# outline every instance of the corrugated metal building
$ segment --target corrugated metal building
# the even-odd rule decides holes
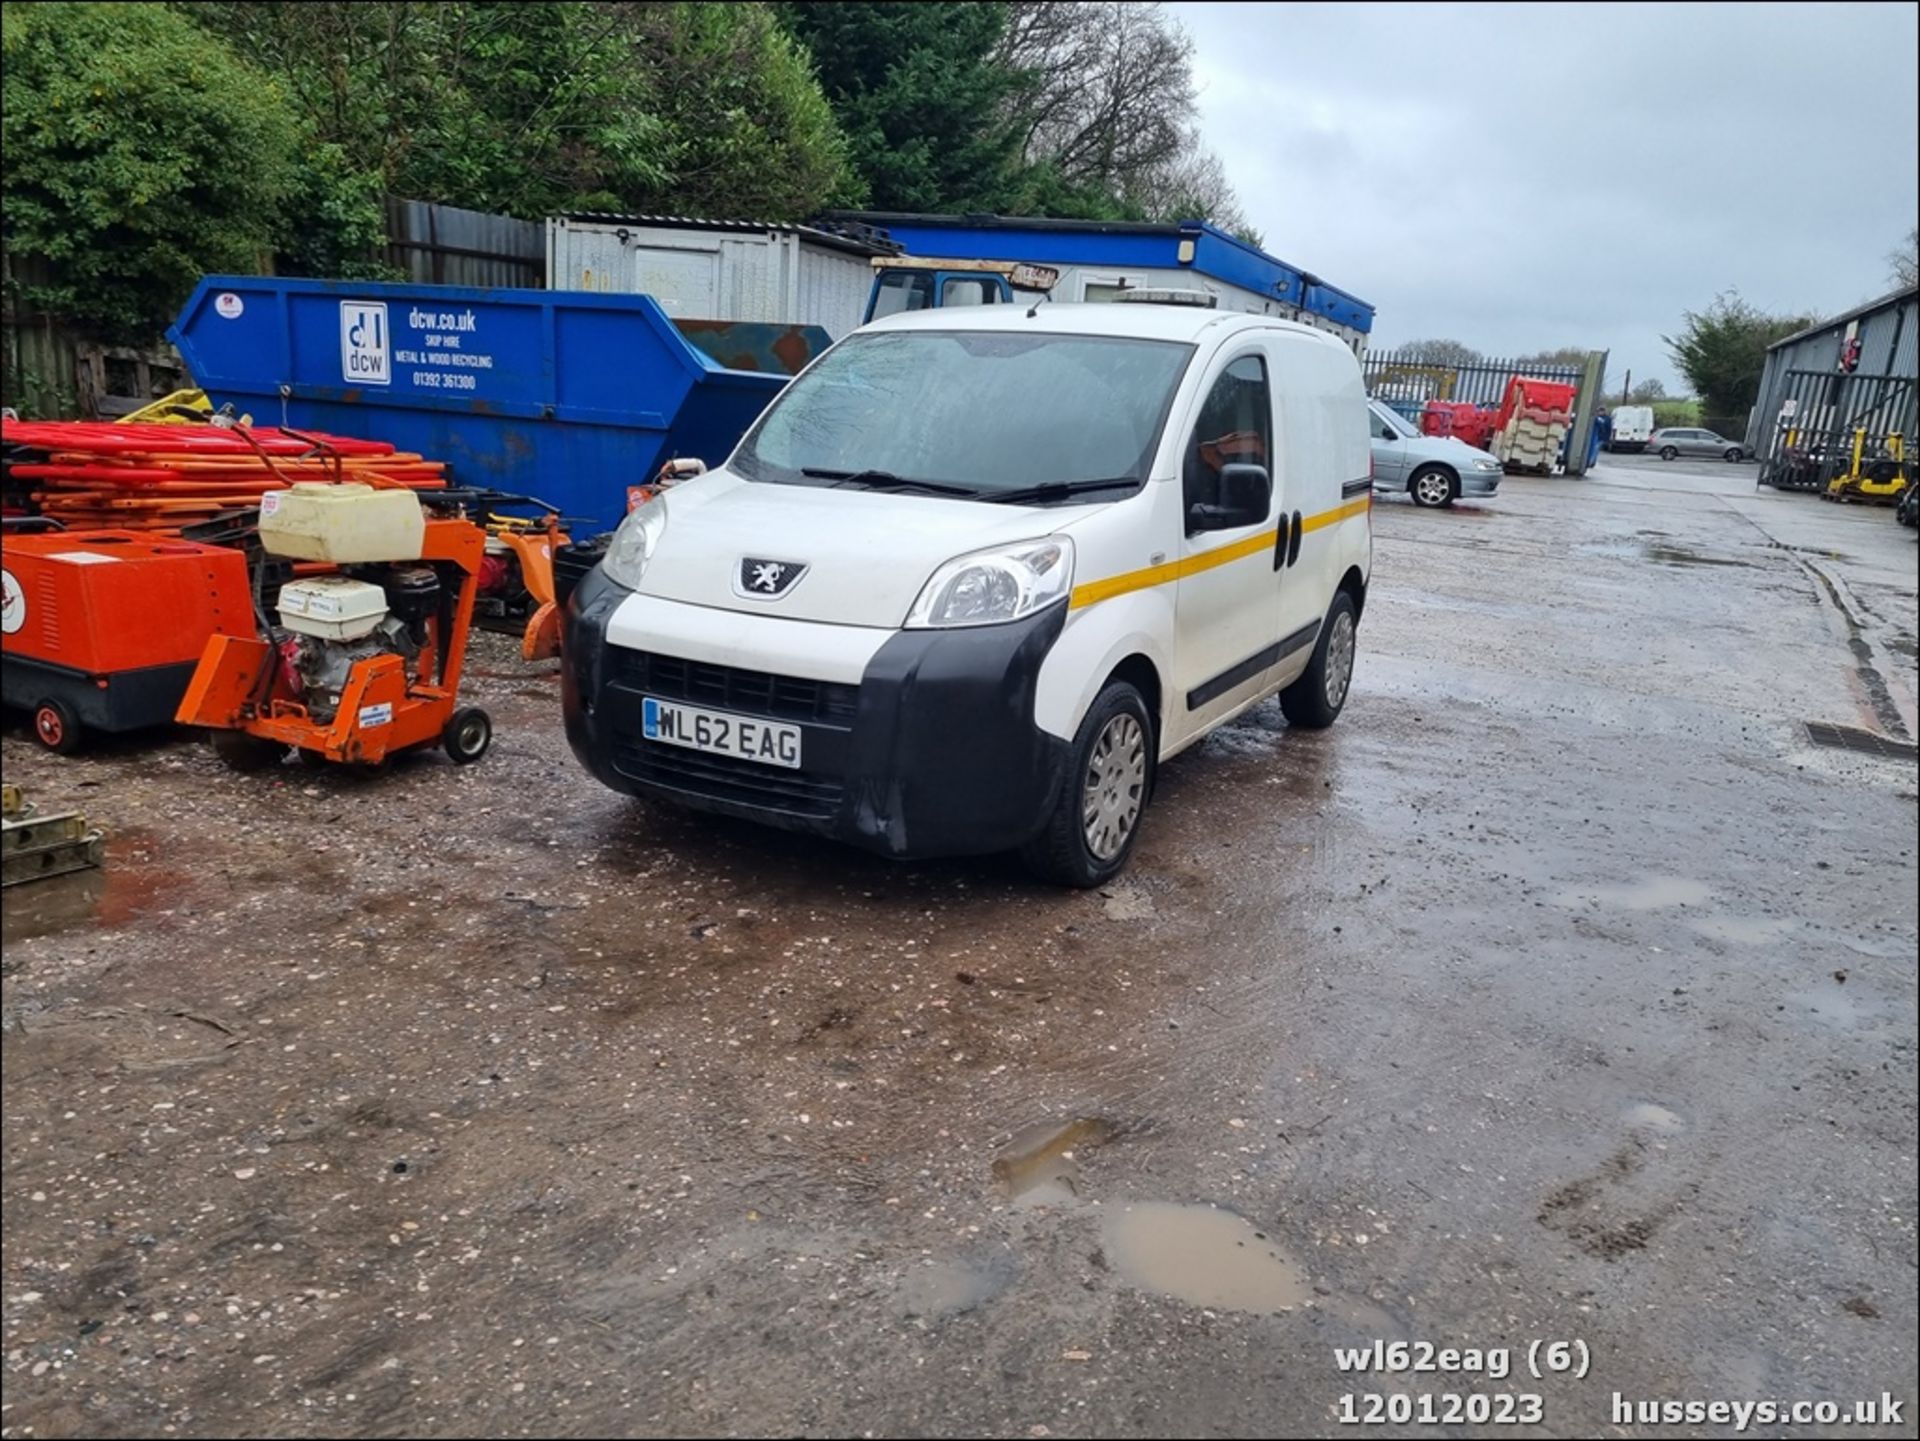
[[[837,340],[859,323],[873,281],[872,257],[898,253],[898,247],[877,236],[805,225],[641,215],[627,216],[592,213],[557,216],[547,221],[547,283],[550,288],[650,295],[675,319],[707,319],[819,325]]]
[[[1813,431],[1844,438],[1861,428],[1877,439],[1896,432],[1915,444],[1917,382],[1920,378],[1920,286],[1893,293],[1783,339],[1770,347],[1746,437],[1748,449],[1765,462],[1776,461],[1795,432]]]
[[[1208,222],[1118,222],[969,215],[944,215],[889,212],[834,212],[825,218],[880,229],[914,256],[1029,262],[1057,267],[1063,272],[1053,298],[1063,301],[1109,300],[1128,288],[1201,288],[1214,293],[1224,308],[1282,316],[1338,334],[1360,352],[1376,316],[1373,305],[1309,272],[1286,262]]]

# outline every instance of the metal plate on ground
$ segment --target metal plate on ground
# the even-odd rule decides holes
[[[1862,729],[1823,722],[1809,721],[1803,723],[1809,740],[1817,746],[1847,750],[1856,753],[1880,758],[1914,761],[1920,753],[1914,742],[1901,740]]]

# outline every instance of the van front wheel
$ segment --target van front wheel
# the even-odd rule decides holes
[[[1134,844],[1151,789],[1155,761],[1152,717],[1140,692],[1126,681],[1114,681],[1102,691],[1080,726],[1069,755],[1068,772],[1053,811],[1043,828],[1022,850],[1022,860],[1037,877],[1066,887],[1089,888],[1102,884],[1123,869]]]
[[[1357,613],[1352,597],[1344,590],[1337,593],[1326,617],[1310,664],[1295,681],[1280,692],[1280,704],[1289,724],[1304,728],[1328,728],[1339,715],[1349,692],[1357,640]]]

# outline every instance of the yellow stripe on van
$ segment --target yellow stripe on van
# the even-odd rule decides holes
[[[1278,528],[1270,528],[1227,546],[1185,558],[1115,575],[1076,586],[1071,595],[1070,608],[1078,608],[1203,572],[1255,554],[1271,552],[1277,540]],[[1371,498],[1364,497],[1302,520],[1302,535],[1367,512]]]
[[[1301,528],[1303,534],[1333,525],[1367,511],[1371,503],[1370,497],[1364,496],[1359,499],[1314,516],[1304,517]]]

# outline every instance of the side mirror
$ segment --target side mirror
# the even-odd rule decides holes
[[[1236,462],[1225,466],[1220,473],[1220,502],[1216,504],[1197,503],[1189,508],[1187,524],[1189,534],[1207,531],[1229,529],[1264,523],[1271,507],[1272,481],[1264,466]]]

